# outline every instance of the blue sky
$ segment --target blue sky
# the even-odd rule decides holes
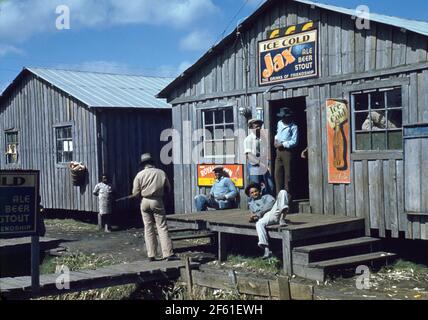
[[[234,29],[239,21],[250,15],[264,0],[96,0],[0,0],[0,91],[13,80],[24,66],[34,66],[105,72],[168,76],[176,76],[196,60],[223,35]],[[394,0],[321,0],[320,2],[351,8],[364,4],[373,12],[413,19],[428,21],[428,2],[424,0],[409,0],[405,2]],[[54,26],[58,15],[55,11],[58,5],[66,4],[70,9],[70,30],[59,30]]]

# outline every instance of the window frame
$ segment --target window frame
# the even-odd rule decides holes
[[[20,165],[20,139],[20,130],[14,129],[9,129],[4,131],[4,140],[5,146],[4,150],[5,158],[5,165],[9,167],[12,167]],[[7,149],[8,145],[7,136],[10,134],[16,134],[17,140],[16,147],[17,161],[15,162],[8,162]]]
[[[403,135],[403,91],[401,86],[396,86],[394,87],[380,88],[357,91],[350,92],[351,98],[351,118],[353,131],[352,136],[353,141],[352,146],[352,152],[380,152],[399,151],[403,151],[403,146],[399,149],[389,149],[389,133],[394,132],[401,132]],[[401,123],[401,127],[395,128],[387,128],[380,130],[373,130],[373,126],[368,130],[356,129],[356,114],[369,114],[375,110],[379,110],[385,112],[384,116],[387,122],[389,119],[388,115],[390,111],[401,111],[402,120]],[[400,90],[401,96],[401,107],[388,107],[387,91]],[[371,149],[357,149],[357,133],[369,133]],[[383,133],[385,136],[385,149],[373,149],[373,133]],[[355,105],[356,95],[360,94],[367,94],[368,108],[363,110],[356,110]],[[372,93],[382,93],[384,97],[384,106],[379,109],[373,109],[372,102]]]
[[[75,143],[74,144],[75,139],[74,124],[73,122],[63,122],[65,123],[60,123],[56,124],[53,126],[54,130],[54,140],[55,146],[54,145],[55,154],[55,163],[56,167],[64,168],[65,167],[69,168],[68,167],[71,161],[74,161]],[[59,129],[62,129],[70,127],[71,129],[71,139],[73,150],[71,151],[72,153],[72,160],[71,160],[67,162],[59,162],[58,159],[58,142],[57,133]],[[62,139],[61,141],[70,140],[68,139]]]
[[[236,127],[234,109],[234,105],[225,105],[223,106],[212,106],[201,109],[201,125],[203,132],[203,137],[202,135],[203,143],[203,159],[234,159],[236,156],[236,137],[234,134],[233,138],[227,138],[219,139],[215,139],[214,135],[211,140],[206,140],[206,133],[207,127],[213,127],[213,135],[216,126],[223,126],[224,130],[228,126],[233,126],[233,131],[235,131]],[[229,141],[233,141],[234,150],[234,154],[227,154],[227,148],[223,149],[224,153],[221,155],[212,154],[214,155],[206,155],[206,143],[208,142],[217,143],[222,141],[225,145]],[[217,123],[215,119],[215,112],[220,110],[223,111],[223,122]],[[213,112],[213,123],[206,125],[205,121],[205,117],[207,112]],[[226,122],[226,116],[225,112],[229,109],[232,114],[232,122]]]
[[[383,80],[365,81],[361,79],[362,82],[355,84],[348,84],[343,86],[343,95],[342,97],[350,101],[350,107],[351,121],[350,130],[352,130],[351,135],[351,160],[390,159],[394,159],[398,160],[403,159],[404,150],[355,150],[355,130],[353,118],[354,117],[353,110],[354,106],[352,100],[352,93],[354,92],[395,87],[401,87],[402,99],[402,126],[404,127],[407,122],[406,113],[408,109],[408,106],[410,78],[406,76],[393,78]]]

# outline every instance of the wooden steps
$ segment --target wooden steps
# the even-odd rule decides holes
[[[392,261],[396,258],[396,254],[380,251],[378,251],[380,246],[380,239],[368,237],[358,237],[343,240],[297,247],[293,249],[293,273],[301,277],[312,280],[321,281],[325,281],[326,276],[330,274],[343,272],[347,269],[361,265],[365,265],[369,267],[375,265],[386,264]]]
[[[333,242],[321,243],[307,246],[297,247],[293,249],[293,262],[299,264],[308,264],[320,260],[327,255],[331,258],[339,257],[346,253],[352,253],[356,254],[360,252],[373,252],[376,247],[380,244],[380,239],[368,237],[360,237]]]

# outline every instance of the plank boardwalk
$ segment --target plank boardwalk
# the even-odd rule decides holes
[[[14,252],[18,249],[22,249],[31,245],[31,237],[25,237],[21,238],[0,239],[0,253],[4,253],[12,251]],[[65,240],[53,238],[45,237],[40,237],[39,241],[41,249],[46,250],[58,247],[59,244]]]
[[[93,270],[82,270],[69,272],[69,276],[62,274],[49,274],[40,276],[40,292],[36,294],[31,294],[31,277],[27,276],[14,278],[0,278],[0,292],[3,297],[11,299],[53,295],[69,293],[79,291],[136,283],[145,283],[162,280],[175,279],[180,276],[180,269],[185,267],[185,263],[180,260],[175,261],[157,261],[153,262],[145,261],[140,261],[124,264],[115,265]],[[60,287],[64,287],[64,282],[61,283],[60,279],[69,281],[69,288],[61,289],[57,289],[57,281]],[[200,265],[196,263],[191,263],[191,268],[195,268]]]

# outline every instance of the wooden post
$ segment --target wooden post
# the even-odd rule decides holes
[[[218,232],[218,260],[219,262],[226,261],[227,259],[227,250],[228,240],[228,236],[226,233],[222,232]]]
[[[193,282],[192,271],[190,265],[190,257],[188,256],[186,257],[185,258],[185,264],[186,280],[190,297],[193,298]]]
[[[279,295],[279,299],[282,300],[291,300],[290,285],[289,280],[290,282],[290,278],[287,276],[283,277],[279,276],[277,280],[278,281]]]
[[[292,254],[291,249],[292,251],[290,236],[290,231],[288,230],[283,230],[282,233],[282,240],[283,260],[283,268],[285,273],[290,276],[292,275]]]
[[[40,276],[39,272],[40,254],[40,249],[39,236],[35,235],[31,237],[31,275],[32,293],[38,293],[40,290]]]

